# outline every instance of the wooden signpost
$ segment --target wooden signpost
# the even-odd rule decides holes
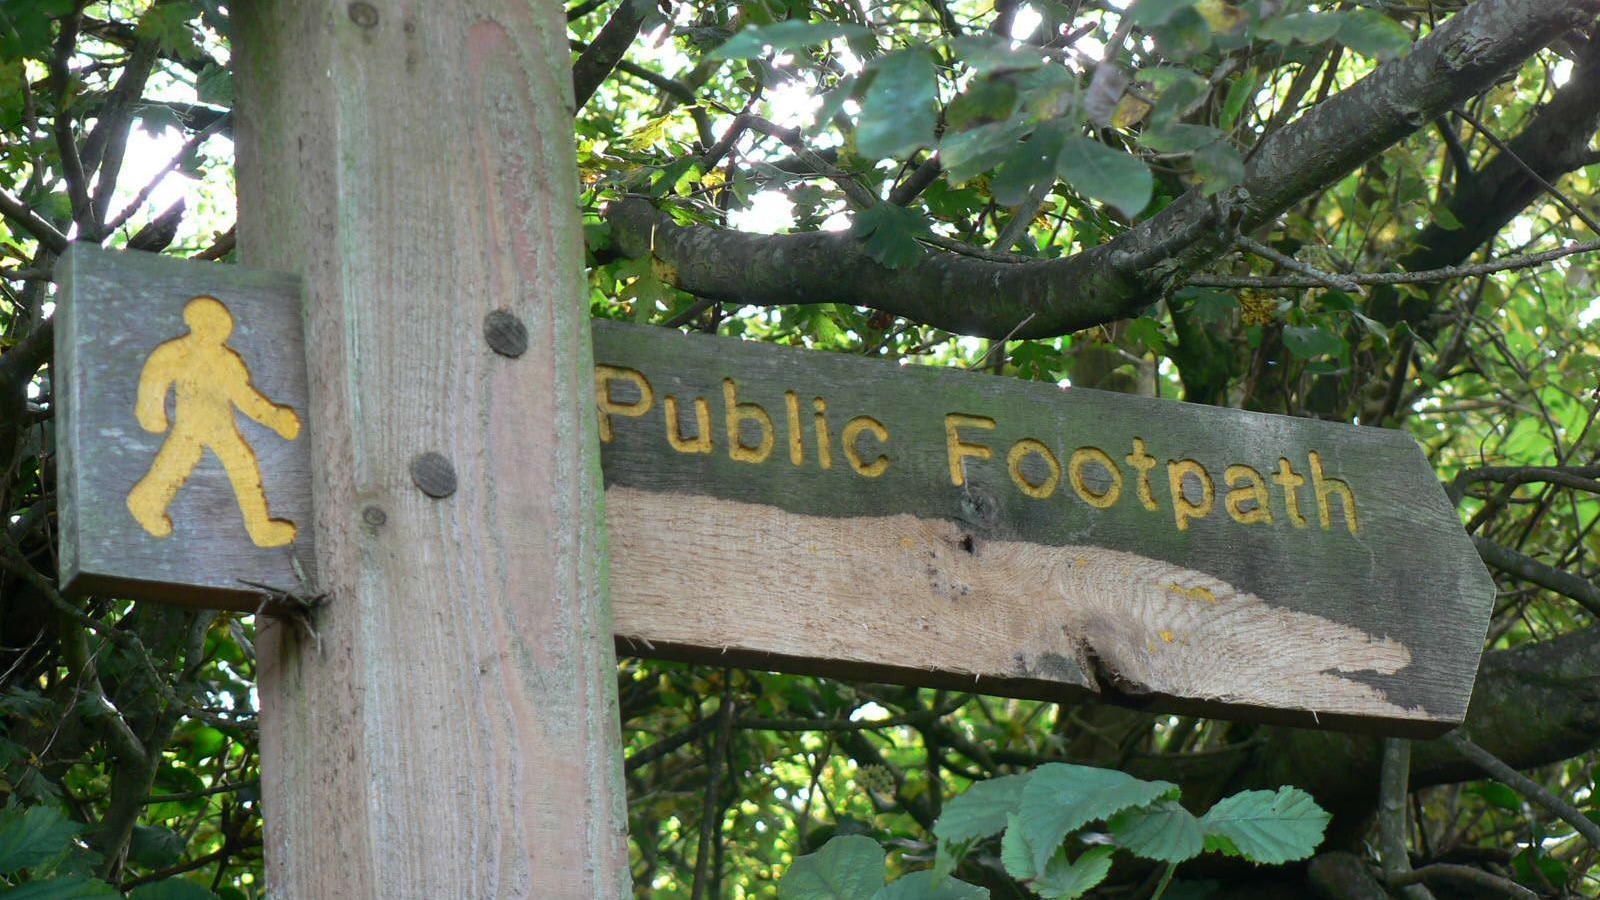
[[[1453,727],[1464,717],[1495,589],[1418,446],[1404,433],[1083,390],[606,322],[594,322],[594,389],[605,481],[616,636],[628,653],[1059,699],[1085,691],[1153,708],[1425,736]],[[264,584],[291,589],[311,571],[308,419],[294,280],[239,268],[76,248],[67,257],[60,310],[63,573],[70,586],[215,607],[254,609]],[[489,321],[489,346],[508,341]]]

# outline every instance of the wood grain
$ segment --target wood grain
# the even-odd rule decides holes
[[[1239,717],[1416,734],[1438,733],[1461,721],[1469,699],[1495,589],[1418,446],[1400,432],[1134,397],[597,321],[595,343],[611,541],[618,636],[632,652],[1047,697],[1092,690],[1121,702]]]
[[[303,418],[307,409],[305,370],[293,356],[303,342],[298,307],[299,285],[293,276],[214,263],[177,260],[144,253],[117,253],[89,245],[73,245],[58,266],[59,293],[54,374],[57,384],[58,470],[62,586],[68,591],[97,591],[216,608],[255,610],[263,595],[247,581],[293,590],[301,583],[293,561],[309,576],[316,574],[311,535],[309,440],[289,440],[241,412],[233,415],[232,427],[254,455],[271,517],[303,526],[287,546],[260,547],[248,534],[238,495],[212,441],[201,447],[200,463],[183,479],[169,508],[172,534],[158,537],[141,526],[129,509],[129,493],[151,468],[161,447],[183,431],[186,419],[205,410],[184,411],[183,390],[162,392],[159,408],[167,412],[170,428],[157,432],[142,427],[136,409],[141,371],[159,345],[190,333],[183,312],[193,298],[211,296],[227,309],[233,320],[227,342],[262,395]],[[222,380],[209,374],[198,379],[201,385]]]
[[[602,510],[580,230],[571,196],[576,177],[571,125],[570,54],[560,5],[507,0],[423,3],[398,0],[250,0],[232,9],[237,78],[241,260],[302,275],[313,420],[315,533],[321,585],[332,598],[317,620],[321,648],[282,625],[267,629],[260,646],[262,764],[269,884],[284,898],[619,898],[629,893],[613,649],[605,590]],[[483,337],[485,316],[506,309],[527,324],[529,350],[516,360],[497,354]],[[413,485],[408,462],[429,451],[443,455],[456,473],[456,492],[434,500]]]

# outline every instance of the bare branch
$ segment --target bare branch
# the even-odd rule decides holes
[[[1489,775],[1513,788],[1526,799],[1540,806],[1568,823],[1596,849],[1600,849],[1600,826],[1577,809],[1473,742],[1458,730],[1445,736],[1442,740]]]

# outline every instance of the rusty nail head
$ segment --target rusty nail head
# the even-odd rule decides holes
[[[366,524],[375,528],[385,525],[387,521],[387,513],[381,508],[374,505],[369,505],[363,509],[362,516],[363,520]]]

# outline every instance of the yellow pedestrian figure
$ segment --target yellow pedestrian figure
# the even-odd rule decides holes
[[[149,471],[127,495],[127,507],[146,531],[159,538],[171,535],[173,525],[166,509],[208,448],[222,463],[234,490],[249,536],[258,547],[285,546],[295,538],[296,526],[290,521],[270,518],[260,469],[255,453],[238,429],[233,407],[290,441],[298,436],[301,422],[291,407],[274,404],[253,386],[248,368],[238,353],[225,342],[234,328],[232,316],[221,302],[210,296],[196,296],[186,304],[183,315],[190,332],[161,344],[148,357],[140,376],[135,410],[136,418],[145,431],[167,432],[166,395],[175,389],[174,422]]]

